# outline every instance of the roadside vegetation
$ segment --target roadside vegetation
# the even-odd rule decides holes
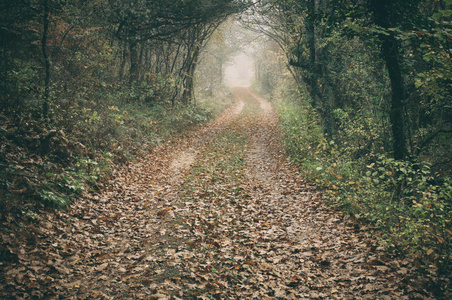
[[[451,183],[450,178],[438,176],[432,169],[430,163],[422,162],[398,161],[378,151],[359,156],[360,149],[359,142],[355,140],[360,131],[364,134],[362,119],[358,120],[344,129],[350,141],[344,145],[338,145],[334,139],[326,139],[314,112],[286,94],[275,100],[279,110],[282,129],[285,135],[285,147],[293,162],[298,165],[303,175],[323,192],[323,199],[338,209],[346,212],[362,226],[371,229],[380,235],[382,244],[392,253],[414,256],[427,274],[447,274],[449,271],[451,251],[450,247]]]
[[[279,110],[287,152],[306,177],[322,191],[324,200],[353,217],[361,226],[374,230],[381,238],[382,244],[392,253],[416,258],[425,277],[450,276],[452,252],[451,236],[452,192],[451,169],[451,109],[449,101],[451,97],[450,50],[450,1],[383,1],[357,5],[356,1],[340,1],[342,8],[325,1],[307,1],[303,5],[285,1],[276,1],[272,7],[279,8],[259,19],[245,19],[246,24],[258,26],[265,35],[256,52],[256,87],[273,100]],[[436,289],[440,290],[451,289],[447,283]]]
[[[221,24],[232,14],[243,8],[244,3],[240,1],[216,1],[207,9],[200,8],[193,12],[193,1],[161,1],[149,3],[141,1],[124,2],[118,1],[84,1],[66,2],[47,0],[19,2],[6,1],[0,5],[1,18],[0,27],[0,220],[8,216],[33,217],[38,209],[49,207],[64,208],[85,191],[98,189],[116,166],[137,159],[151,148],[172,136],[209,120],[232,102],[229,92],[222,84],[221,70],[233,51],[228,51],[226,40],[235,40]],[[202,73],[206,78],[199,75],[198,69],[211,71]],[[199,86],[195,98],[195,80]]]
[[[2,171],[1,175],[3,192],[0,200],[3,213],[10,212],[33,214],[33,210],[42,206],[65,207],[85,191],[99,188],[110,173],[119,164],[126,163],[148,153],[150,149],[174,135],[187,130],[191,127],[205,123],[232,102],[226,90],[211,97],[200,97],[198,105],[190,106],[161,102],[151,106],[139,101],[132,103],[116,100],[122,97],[130,100],[130,90],[120,91],[102,97],[101,106],[90,106],[85,102],[83,106],[71,107],[68,114],[53,120],[51,126],[28,116],[20,116],[14,121],[2,115],[3,126],[0,136],[2,143]]]

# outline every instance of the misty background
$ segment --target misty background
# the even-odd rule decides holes
[[[246,87],[251,86],[252,81],[254,78],[254,62],[251,56],[244,52],[241,52],[231,58],[230,64],[225,68],[225,84],[232,87],[235,86],[242,87]]]

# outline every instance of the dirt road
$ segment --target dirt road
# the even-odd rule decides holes
[[[299,175],[283,154],[275,109],[268,101],[247,88],[236,88],[235,104],[212,122],[180,139],[174,140],[152,150],[148,157],[117,172],[104,192],[81,199],[66,211],[37,219],[28,241],[16,241],[12,235],[5,236],[16,256],[3,266],[4,278],[0,280],[0,297],[15,299],[319,299],[429,299],[409,276],[414,270],[411,262],[387,258],[375,238],[365,229],[357,229],[345,218],[322,203],[320,196]]]

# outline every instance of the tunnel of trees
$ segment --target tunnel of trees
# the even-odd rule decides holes
[[[197,110],[196,91],[203,97],[221,92],[225,65],[240,43],[253,44],[256,89],[285,105],[280,109],[282,126],[286,132],[288,153],[306,170],[306,177],[328,190],[333,203],[350,211],[358,219],[366,219],[386,229],[393,241],[415,238],[420,241],[417,248],[409,244],[394,245],[399,251],[412,250],[438,264],[446,272],[451,256],[450,235],[452,141],[452,0],[446,0],[134,0],[2,0],[0,6],[0,200],[2,219],[9,213],[23,213],[22,200],[35,199],[30,207],[38,205],[63,206],[88,186],[95,187],[110,163],[124,162],[160,138],[154,128],[165,125],[154,113],[181,128],[207,120],[209,112]],[[295,115],[284,118],[290,108]]]
[[[8,199],[12,194],[41,199],[45,203],[58,206],[65,203],[66,195],[80,192],[86,182],[96,183],[106,164],[97,162],[125,162],[139,152],[146,151],[146,145],[156,144],[186,127],[206,120],[211,112],[195,106],[194,93],[195,75],[202,51],[213,36],[217,49],[212,48],[209,87],[210,92],[221,79],[221,71],[226,50],[226,30],[216,30],[230,16],[246,9],[251,4],[241,0],[199,0],[179,1],[153,0],[63,1],[57,0],[5,1],[0,2],[0,110],[1,128],[0,182],[2,207],[17,207],[17,203]]]

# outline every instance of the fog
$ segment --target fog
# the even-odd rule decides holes
[[[245,53],[241,52],[233,57],[228,65],[225,69],[225,83],[229,86],[233,87],[237,86],[242,87],[246,87],[250,86],[254,77],[254,70],[253,61],[252,57]]]

